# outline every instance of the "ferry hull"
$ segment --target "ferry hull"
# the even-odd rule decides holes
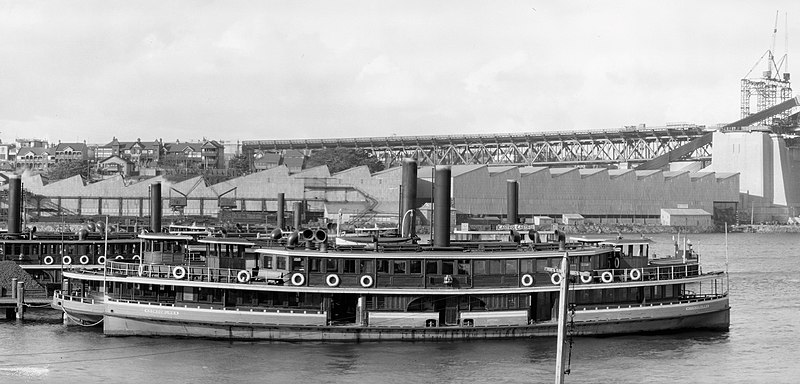
[[[104,334],[111,336],[161,336],[248,340],[299,341],[384,341],[395,340],[420,341],[526,338],[533,337],[552,337],[557,335],[557,323],[553,321],[528,325],[477,327],[391,327],[272,325],[193,321],[182,321],[178,319],[158,319],[151,317],[121,316],[117,314],[106,313],[104,324]],[[705,302],[697,309],[686,311],[686,306],[678,310],[688,312],[675,317],[675,308],[653,308],[649,317],[626,318],[585,321],[576,320],[575,334],[583,336],[592,336],[646,333],[665,333],[698,330],[727,331],[729,327],[729,310],[727,297]],[[618,313],[625,316],[630,313]]]

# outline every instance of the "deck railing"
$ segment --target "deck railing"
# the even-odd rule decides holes
[[[238,305],[234,307],[227,307],[220,303],[219,305],[211,305],[204,303],[179,303],[157,302],[141,300],[107,297],[107,301],[112,302],[161,307],[196,309],[206,310],[225,311],[265,313],[310,314],[324,314],[325,311],[311,309],[297,308],[255,307]]]
[[[611,305],[579,305],[576,309],[576,311],[598,310],[623,309],[633,308],[654,307],[668,305],[687,304],[703,302],[722,298],[727,296],[727,293],[723,293],[719,294],[713,294],[695,295],[694,297],[668,301],[658,301],[646,303],[635,303]]]
[[[250,283],[255,276],[248,270],[225,268],[214,268],[203,266],[134,263],[114,261],[107,261],[104,272],[109,275],[197,281],[234,284],[245,283]],[[655,281],[665,281],[696,277],[703,275],[701,268],[696,263],[687,265],[660,266],[637,268],[603,269],[588,271],[579,271],[585,275],[576,277],[576,282],[580,284],[598,284],[628,282]],[[549,273],[536,272],[533,286],[543,286],[552,285]],[[466,278],[468,282],[482,277],[496,275],[454,275],[453,278]],[[381,280],[388,276],[370,274],[375,280],[373,286],[386,286]],[[462,284],[446,287],[450,289],[460,289],[472,287]],[[408,288],[417,288],[425,284],[420,279],[420,285],[407,285]],[[527,273],[521,272],[518,284],[522,287],[522,276]],[[84,269],[85,273],[100,273]],[[395,278],[399,275],[389,275],[388,278]],[[504,285],[506,289],[514,285]],[[81,270],[73,266],[72,270]],[[584,273],[590,271],[590,276]],[[439,274],[435,278],[442,278]],[[396,288],[403,287],[391,285]],[[264,280],[260,283],[266,284]]]
[[[181,265],[170,265],[116,262],[110,261],[106,263],[106,274],[111,275],[116,275],[173,279],[184,280],[202,281],[224,283],[237,283],[246,282],[249,280],[241,281],[239,275],[242,269],[218,268],[214,268],[201,266]]]
[[[86,304],[95,304],[96,302],[94,298],[89,298],[78,296],[66,294],[59,290],[55,290],[53,296],[53,298],[57,300],[79,302]]]

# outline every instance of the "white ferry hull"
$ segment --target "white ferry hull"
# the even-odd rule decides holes
[[[270,324],[243,323],[232,319],[226,320],[222,317],[210,321],[208,317],[192,319],[194,316],[183,316],[183,308],[154,310],[152,306],[131,304],[108,303],[104,324],[104,334],[111,336],[163,336],[250,340],[315,341],[377,341],[400,340],[417,341],[521,338],[534,337],[551,337],[557,335],[557,323],[553,321],[524,325],[478,327],[451,326],[443,327],[389,327]],[[664,333],[695,330],[727,331],[729,324],[729,314],[728,297],[669,306],[649,306],[646,310],[621,308],[584,311],[576,316],[576,334],[584,336],[644,333]],[[590,319],[593,315],[604,319]]]

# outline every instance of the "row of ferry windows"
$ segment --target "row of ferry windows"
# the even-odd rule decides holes
[[[65,243],[37,243],[23,244],[7,243],[2,246],[3,253],[7,255],[91,255],[104,255],[106,247],[104,243],[77,244]],[[108,254],[114,255],[119,254],[132,254],[137,252],[139,243],[130,243],[118,244],[108,243]]]
[[[453,275],[469,275],[473,274],[482,275],[515,275],[519,273],[545,273],[546,269],[560,266],[561,258],[523,259],[490,259],[468,260],[435,260],[345,259],[323,258],[309,258],[309,271],[319,273],[338,273],[369,274],[374,272],[388,274],[423,274],[432,275],[436,274]],[[271,258],[264,258],[265,268],[273,269],[286,269],[287,262],[285,257],[275,257],[275,268]],[[589,256],[581,257],[581,267],[590,265]]]

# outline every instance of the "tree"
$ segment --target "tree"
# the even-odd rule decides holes
[[[237,171],[242,175],[250,170],[250,166],[249,161],[246,155],[242,154],[238,154],[229,161],[229,168]]]
[[[334,173],[358,166],[365,165],[369,168],[370,172],[375,172],[385,169],[384,164],[370,153],[362,149],[348,148],[329,148],[317,151],[311,154],[306,161],[306,168],[323,165],[327,165],[331,173]]]
[[[71,160],[61,161],[49,166],[43,176],[52,181],[64,179],[78,175],[82,176],[85,181],[90,182],[96,175],[96,169],[90,164],[88,160],[80,160],[75,159]]]

